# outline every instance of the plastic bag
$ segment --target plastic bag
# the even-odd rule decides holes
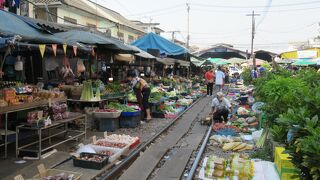
[[[23,69],[23,61],[21,61],[21,57],[19,56],[18,55],[17,60],[15,63],[14,68],[15,66],[15,71],[22,71]]]
[[[80,59],[78,59],[77,64],[77,72],[80,73],[85,72],[85,67],[82,60]]]
[[[261,130],[252,132],[252,137],[255,142],[257,142],[260,138],[262,134],[263,130],[262,128]]]

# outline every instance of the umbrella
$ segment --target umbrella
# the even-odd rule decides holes
[[[218,65],[222,65],[231,64],[229,62],[221,60],[221,61],[216,62],[215,64]]]
[[[261,65],[265,63],[269,63],[268,62],[260,59],[255,59],[256,61],[256,65],[260,66]],[[249,65],[253,65],[253,61],[251,58],[248,62]]]
[[[300,66],[304,66],[313,65],[317,64],[317,62],[312,60],[299,60],[291,64],[293,65]]]
[[[239,64],[247,62],[247,60],[246,59],[236,58],[231,58],[227,60],[229,63],[234,64]]]
[[[207,61],[209,61],[211,63],[216,63],[222,60],[226,60],[225,59],[219,58],[208,58]]]

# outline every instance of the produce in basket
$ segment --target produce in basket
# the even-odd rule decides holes
[[[80,157],[77,157],[78,159],[87,161],[102,162],[108,157],[104,156],[103,156],[91,154],[87,154]]]
[[[105,151],[99,151],[98,154],[110,156],[113,156],[114,154],[115,153],[107,150],[103,150]]]
[[[127,146],[128,145],[124,143],[110,142],[102,140],[101,140],[99,141],[95,144],[95,145],[107,147],[119,148],[121,149]]]

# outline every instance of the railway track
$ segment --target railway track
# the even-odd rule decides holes
[[[210,106],[211,98],[200,98],[181,114],[173,120],[173,121],[147,141],[139,146],[118,164],[111,169],[98,175],[96,179],[118,179],[122,180],[143,179],[154,179],[158,180],[163,179],[182,179],[187,178],[191,168],[190,164],[193,162],[201,151],[200,144],[205,140],[209,127],[200,125],[200,119],[208,115],[210,111]]]

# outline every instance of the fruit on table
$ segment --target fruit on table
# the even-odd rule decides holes
[[[104,141],[98,141],[95,145],[108,147],[119,148],[123,148],[127,146],[127,144],[123,143],[112,142]]]
[[[118,112],[118,110],[116,109],[110,108],[106,108],[108,109],[98,109],[94,111],[96,112]]]
[[[82,157],[78,157],[78,159],[87,161],[100,162],[104,161],[106,158],[105,156],[95,155],[91,154],[88,154],[84,155],[80,156]]]
[[[98,154],[110,156],[114,155],[114,153],[110,151],[106,150],[104,151],[102,151],[98,152]]]
[[[240,151],[251,150],[253,149],[253,145],[252,145],[245,143],[238,142],[235,142],[231,143],[227,143],[223,145],[223,150],[226,151]]]

